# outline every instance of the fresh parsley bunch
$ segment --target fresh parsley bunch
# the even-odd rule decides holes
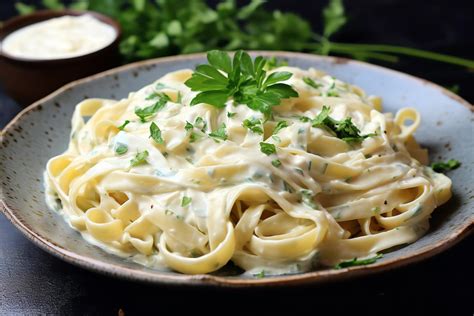
[[[252,109],[270,115],[273,106],[279,105],[282,99],[294,97],[298,97],[298,93],[289,85],[281,82],[292,78],[292,73],[283,71],[278,72],[274,72],[268,75],[265,67],[267,60],[261,56],[256,57],[253,61],[249,54],[243,51],[238,51],[234,54],[233,59],[226,52],[214,50],[207,53],[207,59],[209,64],[198,65],[191,78],[184,83],[193,91],[200,91],[191,101],[191,105],[195,105],[201,103],[206,103],[219,108],[225,107],[225,103],[232,97],[237,104],[245,104]]]
[[[215,6],[210,6],[203,0],[74,0],[67,8],[96,11],[112,17],[121,23],[123,35],[120,47],[124,62],[146,59],[156,57],[206,51],[214,49],[233,50],[243,49],[250,50],[280,50],[310,52],[324,55],[335,54],[347,55],[362,60],[374,59],[389,62],[397,62],[399,54],[453,64],[473,69],[474,61],[457,57],[406,47],[381,44],[362,44],[334,42],[329,38],[342,29],[348,20],[342,0],[330,0],[322,12],[323,25],[320,34],[313,32],[311,24],[303,18],[295,14],[277,10],[271,11],[264,9],[265,0],[250,0],[248,4],[240,7],[236,5],[236,0],[219,0]],[[59,0],[42,0],[43,7],[50,9],[62,9],[66,6]],[[37,8],[17,1],[16,7],[20,14],[29,14]]]

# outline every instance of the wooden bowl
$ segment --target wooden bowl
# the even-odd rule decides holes
[[[0,82],[8,95],[24,106],[29,104],[43,97],[67,83],[119,65],[120,61],[118,46],[121,34],[120,25],[112,19],[96,12],[67,10],[42,10],[28,15],[15,17],[5,22],[0,29],[0,42],[9,34],[23,27],[46,20],[67,15],[77,16],[86,14],[90,14],[99,20],[113,27],[116,33],[116,37],[113,42],[101,49],[88,54],[70,58],[41,60],[37,59],[21,58],[10,55],[0,49]]]

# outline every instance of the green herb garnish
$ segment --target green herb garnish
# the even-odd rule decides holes
[[[153,105],[143,108],[136,108],[135,110],[135,114],[140,118],[141,122],[146,122],[147,119],[155,115],[158,111],[162,109],[170,99],[167,94],[161,93],[153,93],[147,97],[148,100],[148,98],[152,99],[156,99],[156,101]]]
[[[340,269],[348,267],[355,266],[366,265],[374,263],[379,259],[383,257],[383,255],[382,254],[378,254],[374,257],[366,259],[362,259],[358,260],[357,258],[354,258],[351,260],[341,262],[334,267],[336,269]]]
[[[195,120],[194,126],[199,129],[204,133],[207,127],[207,122],[201,117],[197,117]]]
[[[313,192],[309,190],[304,189],[300,191],[302,202],[303,200],[303,203],[314,209],[317,209],[317,206],[314,201],[314,194]]]
[[[273,135],[277,134],[278,132],[284,128],[288,127],[289,126],[287,121],[279,121],[276,126],[273,132]]]
[[[303,81],[308,85],[313,88],[317,89],[321,87],[322,85],[317,83],[312,79],[308,77],[303,77]]]
[[[191,197],[183,196],[181,203],[181,206],[184,207],[188,206],[191,203],[192,199]]]
[[[125,120],[125,122],[121,125],[117,127],[119,130],[123,131],[124,129],[130,122],[129,120]]]
[[[274,144],[267,143],[263,142],[260,142],[260,148],[261,152],[268,156],[276,153],[276,148]]]
[[[312,122],[312,127],[322,128],[328,130],[339,138],[349,143],[352,142],[360,142],[367,137],[376,136],[375,134],[360,135],[360,131],[352,122],[352,118],[348,117],[341,121],[337,121],[329,116],[330,108],[324,105],[322,110]]]
[[[230,118],[234,117],[237,113],[231,112],[227,112],[227,117]]]
[[[275,160],[271,160],[273,161],[271,162],[273,166],[277,168],[281,166],[282,163],[281,162],[279,159],[273,159]]]
[[[265,272],[266,271],[262,270],[258,273],[253,275],[257,278],[265,278]]]
[[[150,136],[156,143],[160,144],[164,144],[164,140],[162,137],[160,128],[153,122],[152,122],[149,129],[150,131]]]
[[[193,124],[189,123],[191,122],[186,121],[185,127],[184,127],[186,131],[189,131],[193,129],[194,128]]]
[[[224,141],[227,140],[226,126],[225,123],[222,123],[218,129],[210,133],[209,132],[209,136],[215,139],[219,139]]]
[[[125,144],[121,143],[117,143],[115,147],[115,151],[118,155],[122,155],[126,153],[128,150],[128,146]]]
[[[131,160],[131,165],[132,167],[147,163],[147,159],[149,155],[148,151],[145,150],[145,151],[137,153],[135,157]]]
[[[259,119],[251,118],[252,119],[247,119],[243,121],[242,126],[248,129],[254,133],[262,135],[263,134],[262,123]]]
[[[191,102],[191,106],[201,103],[206,103],[219,108],[223,108],[228,99],[232,97],[239,104],[245,104],[252,109],[269,115],[273,106],[279,105],[282,99],[293,97],[297,97],[298,93],[290,86],[281,82],[290,79],[293,73],[288,72],[275,72],[268,75],[264,68],[266,61],[262,56],[257,56],[253,62],[248,52],[238,51],[234,54],[233,60],[225,51],[214,50],[207,53],[208,64],[198,65],[191,78],[184,83],[193,91],[200,91]]]
[[[453,159],[450,159],[446,162],[440,162],[432,163],[431,166],[432,169],[437,172],[442,173],[455,169],[462,165],[460,164],[462,163],[457,160]]]

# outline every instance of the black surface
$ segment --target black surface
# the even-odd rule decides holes
[[[382,315],[401,313],[409,315],[472,315],[474,311],[473,273],[471,260],[474,243],[472,236],[449,250],[421,263],[368,277],[313,287],[234,291],[219,289],[191,289],[153,286],[114,279],[86,271],[61,261],[40,250],[19,233],[4,217],[0,214],[0,315],[19,314],[106,314],[117,315],[120,309],[127,315],[147,312],[157,314],[169,309],[198,313],[234,311],[249,314],[275,309],[281,313],[296,313],[308,308],[314,311],[310,314],[321,315],[321,307],[330,311],[323,314],[346,311],[349,315],[363,313]],[[390,43],[438,51],[473,59],[474,55],[473,1],[408,1],[382,0],[378,1],[358,0],[346,2],[351,21],[336,39],[347,42]],[[445,85],[459,84],[461,95],[469,101],[474,100],[473,73],[458,67],[407,58],[403,58],[399,64],[387,66]],[[272,1],[268,6],[299,12],[312,20],[316,31],[320,26],[319,14],[323,1]],[[0,90],[0,128],[4,125],[21,109]],[[12,1],[0,0],[0,20],[13,16]],[[226,308],[217,309],[217,302],[225,304]]]

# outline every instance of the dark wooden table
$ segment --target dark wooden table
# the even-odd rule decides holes
[[[0,315],[21,314],[42,314],[87,315],[104,314],[117,315],[121,309],[127,315],[148,312],[158,314],[169,309],[178,312],[202,313],[216,311],[223,313],[230,311],[251,314],[275,309],[281,313],[296,313],[309,308],[314,315],[321,315],[321,309],[327,309],[326,315],[346,311],[348,315],[361,313],[382,315],[400,312],[409,315],[472,315],[474,311],[474,301],[472,258],[474,240],[472,236],[449,250],[432,258],[413,265],[367,277],[335,283],[310,287],[270,289],[250,289],[242,291],[218,289],[196,289],[154,286],[114,279],[84,270],[61,261],[37,248],[24,237],[0,214]],[[359,0],[347,2],[351,20],[347,28],[339,36],[338,40],[364,42],[400,44],[454,54],[473,59],[474,51],[472,12],[472,1],[406,1],[383,0],[379,1]],[[473,73],[460,68],[412,59],[406,59],[390,67],[416,75],[446,86],[457,84],[462,88],[460,94],[469,101],[474,100]],[[319,14],[322,2],[315,1],[308,7],[297,1],[273,1],[270,6],[294,10],[315,21],[315,29],[319,24]],[[4,126],[21,108],[0,90],[0,127]],[[12,1],[0,2],[0,20],[13,15]],[[215,302],[223,303],[227,308],[218,308]]]

